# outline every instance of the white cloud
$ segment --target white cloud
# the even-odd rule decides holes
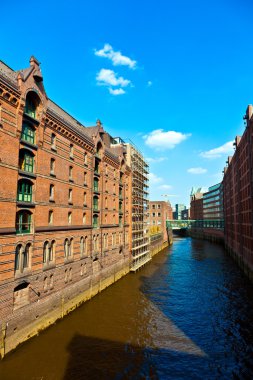
[[[185,140],[192,135],[190,134],[184,134],[180,132],[170,131],[164,131],[163,129],[159,129],[151,132],[143,137],[145,140],[146,145],[147,145],[152,148],[159,149],[172,149],[178,144]]]
[[[157,163],[162,162],[168,159],[166,158],[168,157],[159,157],[155,158],[147,157],[146,160],[150,163]]]
[[[153,85],[152,81],[148,81],[147,84],[148,87],[151,87]]]
[[[131,83],[130,80],[125,79],[122,77],[117,77],[117,75],[113,70],[105,69],[101,69],[97,74],[96,79],[98,84],[101,85],[118,86],[125,87],[129,85]]]
[[[233,147],[233,141],[230,141],[219,147],[212,149],[208,151],[201,152],[200,155],[201,157],[209,159],[213,159],[222,157],[224,155],[229,155],[233,153],[234,152]]]
[[[160,176],[159,178],[156,174],[150,172],[149,174],[149,178],[150,184],[157,184],[161,182],[163,182],[163,180]]]
[[[159,188],[160,189],[168,190],[172,188],[172,186],[170,185],[162,184],[164,185],[160,185]]]
[[[109,90],[110,94],[114,95],[117,96],[115,95],[120,95],[125,94],[125,92],[122,88],[116,89],[109,88]]]
[[[136,66],[137,62],[134,60],[133,60],[126,56],[122,55],[120,51],[114,51],[111,45],[109,44],[105,44],[103,48],[100,50],[96,50],[95,48],[95,55],[101,57],[105,57],[111,60],[114,66],[122,65],[123,66],[127,66],[130,68],[134,69]]]
[[[205,169],[200,167],[196,167],[194,168],[190,168],[186,171],[189,173],[194,174],[203,174],[207,172],[207,169]]]

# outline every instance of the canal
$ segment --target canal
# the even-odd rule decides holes
[[[185,238],[175,240],[174,245],[153,258],[152,262],[137,273],[128,275],[62,320],[36,337],[25,343],[6,357],[0,364],[0,380],[24,380],[139,379],[220,379],[253,379],[253,286],[226,254],[221,246],[204,241]]]

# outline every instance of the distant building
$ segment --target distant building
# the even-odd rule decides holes
[[[186,210],[182,210],[181,213],[181,219],[184,220],[189,220],[190,218],[190,209],[184,209]]]
[[[186,210],[186,206],[183,204],[175,204],[175,212],[173,214],[174,219],[173,217],[173,219],[177,220],[181,220],[181,215],[182,211]]]
[[[190,211],[191,219],[194,220],[203,220],[203,193],[207,191],[203,188],[192,188],[192,190],[190,196]]]
[[[170,202],[162,201],[150,201],[149,204],[149,210],[150,230],[150,234],[151,236],[158,233],[162,233],[164,241],[167,240],[166,221],[167,220],[171,220],[172,218],[172,208]]]
[[[204,193],[203,196],[203,219],[210,220],[223,220],[223,184],[221,183],[216,184],[216,185],[209,187],[208,192]]]

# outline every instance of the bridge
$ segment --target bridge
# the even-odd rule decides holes
[[[206,228],[211,229],[209,228],[218,229],[224,229],[224,220],[166,220],[166,224],[167,228],[174,230],[186,229],[193,228],[200,228],[204,229]]]

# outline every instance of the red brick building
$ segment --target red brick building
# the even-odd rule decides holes
[[[168,240],[168,236],[166,228],[166,220],[172,220],[172,208],[170,203],[165,201],[150,201],[149,204],[149,214],[150,232],[151,236],[154,235],[158,233],[162,233],[163,241],[167,241]]]
[[[0,303],[0,318],[2,325],[3,343],[0,347],[1,355],[15,347],[18,343],[37,333],[38,329],[43,328],[82,302],[106,287],[129,271],[131,243],[131,171],[126,162],[126,150],[122,147],[111,145],[111,136],[105,132],[100,122],[95,127],[86,127],[48,98],[43,85],[43,79],[38,61],[31,56],[29,68],[16,72],[0,61],[0,140],[1,144],[0,159]]]
[[[245,117],[246,127],[242,137],[237,136],[234,143],[235,151],[233,157],[228,157],[227,166],[224,170],[223,188],[224,194],[224,201],[225,243],[226,247],[237,260],[246,273],[253,279],[253,106],[248,106]]]
[[[192,220],[203,220],[203,193],[200,188],[199,190],[194,191],[194,189],[191,193],[190,200],[190,216]]]

